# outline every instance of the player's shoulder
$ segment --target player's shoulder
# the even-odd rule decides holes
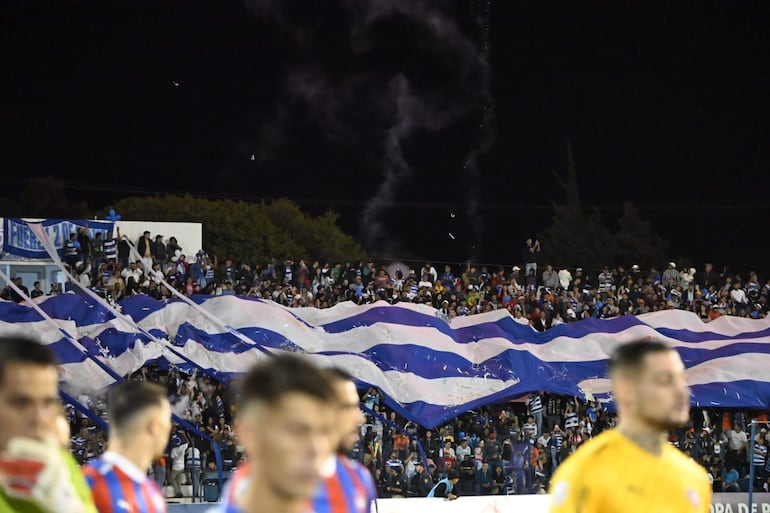
[[[699,477],[705,480],[708,480],[708,474],[705,468],[685,453],[673,446],[674,445],[667,444],[664,448],[667,457],[671,463],[675,468],[675,472],[680,475],[686,475],[695,477]]]
[[[595,467],[597,458],[601,458],[608,455],[611,459],[622,447],[622,440],[618,432],[614,430],[607,430],[589,440],[584,443],[559,466],[559,470],[563,467],[569,468],[574,467],[580,471],[584,465],[590,465]]]
[[[102,458],[98,458],[93,460],[82,466],[82,472],[87,475],[92,474],[90,475],[97,474],[104,476],[113,470],[114,466],[111,462],[106,461]]]
[[[345,456],[340,455],[338,458],[339,464],[347,467],[349,472],[353,474],[371,499],[376,499],[376,487],[374,479],[368,468],[359,462]]]
[[[342,455],[337,456],[338,466],[343,467],[346,471],[355,475],[362,479],[371,479],[371,474],[366,466],[361,463],[357,461]]]

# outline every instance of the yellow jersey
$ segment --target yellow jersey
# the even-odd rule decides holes
[[[551,481],[550,488],[551,500],[550,513],[646,513],[652,511],[658,513],[708,513],[710,508],[712,492],[706,470],[689,457],[670,444],[664,444],[661,456],[654,456],[613,428],[602,433],[582,446],[559,466]]]

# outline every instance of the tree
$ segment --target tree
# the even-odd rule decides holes
[[[560,205],[553,202],[554,213],[552,224],[542,233],[537,236],[541,242],[543,260],[557,267],[570,267],[581,266],[595,269],[612,261],[616,252],[614,240],[610,231],[603,223],[601,214],[596,207],[587,212],[581,202],[571,143],[568,142],[568,169],[566,181],[557,176],[557,180],[565,193],[565,203]]]
[[[629,202],[623,204],[623,213],[618,220],[619,229],[615,237],[618,250],[618,257],[621,263],[627,263],[637,264],[645,268],[659,264],[665,260],[667,244],[660,236],[654,233],[648,221],[642,219],[637,208]]]
[[[257,204],[240,201],[199,199],[188,195],[182,196],[163,196],[126,198],[114,205],[115,210],[125,219],[186,222],[199,222],[203,224],[203,250],[222,259],[229,257],[235,261],[250,262],[263,262],[273,258],[282,259],[288,257],[299,259],[340,261],[365,259],[365,254],[360,245],[342,231],[337,224],[338,216],[332,212],[313,218],[302,212],[297,205],[285,198]]]
[[[552,224],[539,236],[541,243],[544,261],[559,267],[573,267],[580,266],[595,270],[609,264],[622,265],[637,264],[643,267],[657,265],[665,259],[667,243],[653,231],[649,223],[640,216],[638,209],[629,202],[624,203],[622,214],[618,220],[619,229],[613,234],[604,221],[598,208],[586,209],[581,202],[572,148],[568,141],[568,170],[566,180],[557,177],[558,182],[565,192],[565,204],[553,204],[554,212]]]
[[[87,204],[82,201],[73,201],[69,196],[63,181],[50,175],[42,177],[32,177],[25,188],[13,196],[0,199],[0,206],[4,215],[10,217],[31,217],[57,219],[87,219],[91,216],[91,212]]]

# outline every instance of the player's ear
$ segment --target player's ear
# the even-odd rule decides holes
[[[236,435],[241,446],[243,446],[247,455],[252,459],[254,450],[253,443],[254,437],[253,422],[241,415],[239,415],[234,421],[233,426],[233,430]]]
[[[633,386],[633,381],[628,373],[624,372],[617,372],[613,375],[612,382],[612,392],[615,399],[616,403],[620,403],[630,396]]]
[[[158,415],[154,415],[150,413],[145,416],[144,423],[144,428],[148,435],[152,438],[159,437],[163,437],[160,420],[159,421]]]

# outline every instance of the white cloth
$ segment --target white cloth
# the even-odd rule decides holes
[[[185,469],[185,453],[189,444],[184,443],[179,446],[172,448],[170,454],[172,462],[172,466],[171,469],[177,471],[181,471]]]
[[[728,438],[729,442],[729,448],[732,450],[739,450],[745,448],[747,443],[747,437],[745,431],[738,432],[733,429],[730,433]]]

